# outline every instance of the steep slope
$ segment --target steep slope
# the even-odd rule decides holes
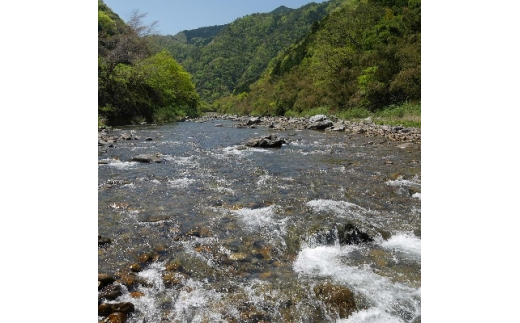
[[[172,36],[153,37],[157,49],[166,48],[194,78],[197,90],[203,100],[210,103],[221,97],[249,90],[249,85],[256,81],[268,65],[269,61],[283,49],[298,41],[308,33],[315,22],[320,20],[341,3],[341,0],[332,0],[321,4],[311,3],[297,9],[291,9],[282,6],[269,13],[249,15],[238,19],[228,25],[224,25],[216,34],[188,31]]]
[[[151,53],[146,35],[150,27],[141,23],[142,15],[137,14],[130,18],[128,23],[123,22],[103,1],[98,0],[98,119],[100,124],[111,125],[123,125],[144,122],[168,122],[187,115],[195,117],[198,113],[198,96],[188,73],[165,51]]]
[[[420,53],[421,25],[420,15],[421,11],[420,0],[371,0],[367,1],[347,0],[339,8],[314,25],[310,33],[301,41],[288,47],[270,62],[269,66],[260,79],[250,86],[250,92],[224,98],[216,102],[215,108],[223,112],[230,112],[277,115],[300,113],[317,107],[323,107],[333,112],[356,108],[364,108],[372,112],[393,104],[398,104],[408,101],[420,101],[421,57]]]

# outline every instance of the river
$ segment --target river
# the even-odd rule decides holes
[[[301,130],[276,131],[266,128],[236,128],[230,119],[216,122],[181,122],[168,125],[123,127],[112,131],[110,135],[132,134],[140,139],[118,141],[98,154],[98,234],[113,240],[108,246],[98,249],[98,272],[119,275],[135,263],[141,267],[134,272],[139,281],[131,286],[123,285],[123,295],[110,302],[132,302],[136,309],[127,322],[421,322],[421,146],[359,135],[325,131]],[[355,311],[347,317],[339,317],[337,309],[318,295],[316,287],[325,284],[347,288],[352,292],[356,305]],[[372,238],[371,242],[356,244],[342,244],[337,237],[338,225],[351,224]],[[243,146],[249,138],[274,134],[289,141],[280,148],[261,149]],[[143,163],[130,161],[135,155],[160,153],[163,163]],[[329,239],[323,239],[325,231],[329,233]]]

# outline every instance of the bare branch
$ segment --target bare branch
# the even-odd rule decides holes
[[[143,37],[155,34],[157,33],[156,28],[158,24],[158,21],[155,21],[148,25],[144,24],[143,20],[147,15],[147,13],[141,13],[136,8],[132,13],[128,21],[127,20],[127,24],[139,37]]]

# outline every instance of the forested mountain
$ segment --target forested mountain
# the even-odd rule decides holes
[[[332,0],[321,4],[311,3],[297,9],[292,9],[282,6],[269,13],[247,15],[227,25],[201,28],[193,31],[184,31],[174,36],[155,36],[152,40],[157,51],[165,47],[185,69],[193,75],[193,80],[201,97],[205,102],[210,103],[219,98],[249,90],[249,86],[258,79],[269,63],[280,51],[298,41],[308,33],[314,23],[324,18],[328,13],[341,4],[342,0]]]
[[[298,115],[314,109],[338,114],[359,109],[372,112],[407,102],[417,106],[420,115],[421,84],[421,0],[332,0],[319,4],[311,3],[298,9],[292,9],[282,6],[269,13],[248,15],[225,25],[186,30],[176,35],[157,36],[151,32],[154,26],[143,26],[140,19],[144,15],[135,15],[126,24],[100,0],[98,20],[99,44],[99,114],[113,125],[143,121],[171,121],[180,116],[197,116],[202,101],[203,109],[229,113],[268,115]]]
[[[373,111],[405,102],[420,102],[421,96],[421,7],[420,0],[346,0],[335,10],[322,20],[314,24],[311,31],[300,41],[289,46],[274,59],[270,63],[261,78],[247,88],[236,88],[234,95],[215,101],[214,107],[221,112],[245,113],[249,114],[292,115],[318,107],[323,107],[335,113],[354,108],[362,108]]]
[[[135,13],[126,24],[103,1],[98,0],[98,115],[101,123],[112,125],[121,125],[142,122],[163,122],[172,121],[179,117],[187,116],[197,116],[199,99],[189,75],[166,50],[153,53],[150,48],[149,37],[153,31],[153,25],[147,26],[141,23],[144,14]]]

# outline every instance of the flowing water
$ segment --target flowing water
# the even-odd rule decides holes
[[[137,310],[127,322],[421,322],[421,144],[405,144],[351,134],[308,130],[298,131],[273,131],[266,128],[234,128],[232,120],[215,123],[184,122],[169,125],[131,127],[114,130],[113,135],[131,133],[141,139],[120,141],[99,154],[98,230],[100,235],[111,238],[112,243],[98,251],[98,272],[113,274],[128,270],[130,265],[141,262],[142,270],[136,273],[139,282],[131,287],[123,287],[123,295],[111,302],[132,302]],[[357,308],[349,317],[342,317],[315,292],[315,287],[325,283],[348,288],[353,293]],[[334,232],[339,224],[350,223],[373,238],[372,242],[353,245],[319,239],[319,232]],[[264,149],[244,147],[247,139],[272,134],[289,140],[282,148]],[[141,163],[128,160],[142,153],[161,153],[164,161],[160,163]],[[143,261],[143,254],[153,255],[151,261]]]

